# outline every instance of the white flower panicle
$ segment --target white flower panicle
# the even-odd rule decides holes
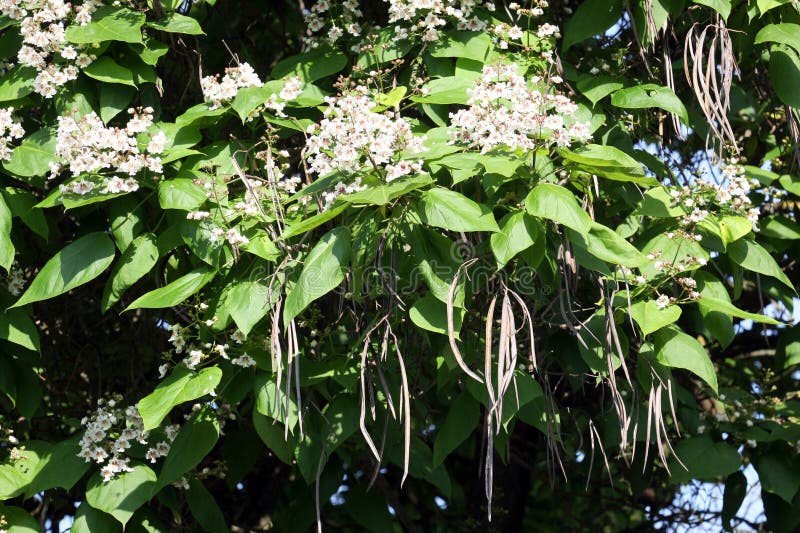
[[[9,160],[13,151],[11,144],[14,140],[19,139],[24,136],[25,132],[20,122],[14,119],[13,115],[14,107],[0,108],[0,160]]]
[[[19,296],[24,288],[25,284],[25,279],[23,270],[19,268],[16,264],[14,264],[8,274],[8,277],[6,283],[6,287],[9,293],[13,296]]]
[[[484,66],[482,77],[476,80],[472,88],[468,89],[468,107],[451,114],[451,134],[454,141],[478,148],[484,153],[501,146],[513,149],[534,150],[550,144],[568,146],[575,142],[587,142],[591,137],[588,124],[575,121],[577,105],[564,95],[541,91],[536,85],[545,81],[537,77],[531,78],[534,88],[529,87],[528,81],[519,72],[516,64]],[[549,82],[554,83],[560,80],[551,78]]]
[[[354,37],[361,36],[362,28],[358,21],[364,13],[360,9],[358,0],[346,0],[342,2],[332,2],[328,0],[318,0],[304,15],[308,36],[304,38],[304,43],[311,48],[317,47],[319,43],[317,36],[327,25],[328,30],[325,39],[328,43],[332,44],[339,40],[346,33]],[[336,13],[332,13],[332,7],[339,7]],[[325,24],[330,21],[330,25]]]
[[[721,167],[722,182],[718,184],[703,180],[697,180],[691,184],[671,189],[670,194],[675,205],[679,205],[687,211],[687,215],[683,216],[680,221],[684,225],[689,225],[701,222],[709,215],[710,210],[714,210],[724,214],[729,214],[746,217],[752,225],[753,231],[759,231],[758,223],[761,212],[759,207],[754,207],[748,195],[755,189],[761,186],[757,179],[748,179],[745,175],[745,168],[734,159]]]
[[[495,2],[479,2],[475,0],[386,0],[389,4],[389,23],[406,22],[411,23],[412,31],[419,32],[423,41],[430,42],[439,40],[440,36],[439,30],[451,24],[459,30],[482,31],[487,28],[487,22],[478,17],[475,13],[476,9],[482,7],[490,12],[495,10]]]
[[[425,150],[422,137],[414,136],[408,123],[396,113],[389,111],[379,113],[371,110],[376,107],[365,86],[359,86],[354,91],[335,97],[326,97],[328,106],[320,123],[309,127],[305,150],[310,172],[321,175],[337,172],[352,179],[337,183],[333,189],[324,193],[325,205],[329,206],[338,195],[354,192],[363,188],[358,172],[375,170],[388,182],[413,172],[421,172],[421,163],[402,160],[403,155],[420,153]]]
[[[222,102],[232,100],[237,94],[240,89],[248,87],[262,87],[263,83],[252,67],[248,63],[244,62],[235,67],[230,67],[226,69],[224,74],[220,80],[219,75],[208,76],[201,78],[201,87],[205,101],[212,101],[212,109],[219,108]]]
[[[302,80],[298,77],[294,76],[287,79],[282,89],[277,93],[273,93],[264,104],[263,107],[274,111],[277,116],[282,117],[287,117],[283,110],[288,102],[297,99],[303,91],[303,85]],[[251,113],[252,116],[261,106]]]
[[[126,452],[134,442],[144,445],[148,444],[149,432],[144,430],[144,424],[141,416],[135,406],[129,406],[123,409],[119,404],[122,398],[118,396],[107,401],[99,399],[97,409],[90,416],[82,418],[81,423],[84,428],[84,434],[79,443],[81,450],[78,455],[88,462],[93,462],[102,466],[101,475],[104,481],[108,481],[114,478],[116,474],[133,470],[129,465],[130,458],[126,456]]]
[[[19,64],[35,68],[38,72],[33,84],[34,91],[49,99],[56,94],[59,87],[76,78],[80,69],[94,61],[94,56],[84,52],[82,46],[70,44],[66,41],[66,26],[72,22],[86,26],[91,20],[92,14],[101,3],[95,0],[87,0],[78,6],[59,0],[0,0],[0,13],[8,17],[19,21],[23,44],[18,53]]]
[[[160,132],[154,135],[146,149],[142,151],[138,146],[137,135],[145,131],[152,125],[154,111],[150,107],[142,109],[127,109],[131,116],[125,128],[113,127],[106,127],[96,113],[92,112],[78,119],[70,116],[62,116],[58,118],[56,154],[62,162],[50,164],[52,179],[62,171],[62,166],[66,166],[74,177],[84,174],[98,173],[105,170],[127,175],[127,178],[116,177],[106,178],[103,182],[103,193],[131,192],[138,189],[138,184],[134,178],[136,174],[145,169],[157,174],[162,172],[161,158],[155,155],[163,150],[165,141],[164,133]],[[86,194],[94,190],[95,184],[86,180],[78,180],[64,186],[62,191],[77,194]]]
[[[394,28],[393,38],[397,40],[407,39],[412,33],[420,35],[423,41],[432,42],[440,39],[442,30],[448,28],[471,31],[483,31],[488,28],[489,20],[482,19],[476,11],[480,8],[492,12],[496,9],[494,2],[488,1],[481,2],[474,0],[384,0],[388,5],[389,24],[398,23]],[[318,47],[321,41],[333,44],[346,35],[356,39],[365,37],[367,30],[359,20],[363,14],[358,0],[346,0],[342,2],[332,2],[328,0],[319,0],[304,14],[308,36],[304,38],[304,43],[311,48]],[[352,48],[356,52],[361,51],[368,41],[363,40]]]

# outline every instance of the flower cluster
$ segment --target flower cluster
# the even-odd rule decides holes
[[[223,239],[227,240],[229,244],[234,245],[246,244],[249,243],[249,239],[241,234],[236,228],[231,228],[227,230],[217,227],[216,227],[211,230],[210,240],[214,241],[218,241]]]
[[[362,188],[360,180],[353,175],[365,170],[376,170],[387,182],[421,170],[419,162],[411,162],[400,160],[404,154],[415,154],[424,151],[424,138],[414,136],[408,123],[397,114],[389,111],[379,113],[371,111],[376,105],[369,96],[367,87],[359,86],[352,92],[335,97],[326,98],[328,105],[321,122],[310,127],[308,131],[310,135],[306,144],[306,154],[310,171],[319,175],[325,175],[335,172],[356,178],[348,183],[340,182],[325,197],[326,206],[339,194],[354,192]]]
[[[195,370],[199,365],[213,356],[217,356],[229,361],[235,365],[247,368],[256,365],[255,360],[244,351],[237,354],[229,354],[230,345],[223,342],[207,342],[200,344],[190,343],[191,329],[187,327],[182,327],[178,324],[170,325],[168,329],[171,335],[168,340],[173,346],[175,354],[181,354],[185,352],[186,356],[179,362],[191,370]],[[239,346],[246,341],[246,335],[241,331],[237,329],[229,338]],[[159,366],[159,373],[161,378],[165,377],[170,367],[170,363],[165,363]],[[207,311],[208,305],[202,302],[198,307],[200,311]],[[205,325],[210,327],[214,324],[216,317],[205,321]],[[195,323],[195,327],[200,327],[200,323]],[[238,351],[238,347],[234,347],[234,351]]]
[[[326,22],[330,21],[325,39],[328,43],[332,44],[339,40],[346,33],[354,37],[361,36],[362,29],[359,20],[363,13],[360,8],[358,0],[346,0],[342,2],[332,2],[328,0],[318,0],[304,15],[306,25],[309,36],[304,39],[305,44],[311,48],[319,45],[317,37],[326,26]]]
[[[393,23],[401,21],[410,22],[413,30],[421,33],[421,39],[426,42],[438,41],[440,37],[439,31],[442,27],[452,24],[459,30],[484,31],[488,24],[474,13],[477,8],[482,7],[489,11],[495,11],[494,2],[479,2],[475,0],[384,0],[389,2],[389,22]],[[399,39],[407,35],[406,30],[398,27],[397,30],[401,32]]]
[[[77,78],[79,70],[92,62],[94,56],[87,54],[78,46],[67,43],[65,26],[71,22],[83,25],[90,23],[92,14],[101,3],[95,0],[87,0],[78,6],[59,0],[0,0],[0,12],[9,18],[20,21],[20,32],[22,36],[23,44],[18,53],[18,61],[23,65],[35,68],[37,72],[33,85],[35,92],[49,99],[56,94],[58,87]]]
[[[12,115],[14,108],[11,107],[7,108],[0,108],[0,160],[9,160],[13,150],[10,145],[14,139],[20,139],[25,133],[25,132],[20,122],[16,121]]]
[[[748,219],[751,223],[754,231],[758,231],[758,223],[760,215],[760,208],[753,206],[749,194],[756,188],[760,186],[758,180],[746,178],[744,167],[733,160],[721,168],[722,182],[718,184],[707,181],[696,180],[691,186],[687,185],[670,190],[674,205],[682,206],[688,213],[680,219],[681,225],[691,225],[702,221],[709,215],[709,209],[714,208],[721,213],[742,216]]]
[[[274,111],[279,117],[285,117],[284,109],[288,101],[295,100],[302,92],[302,82],[299,77],[289,77],[280,92],[276,94],[272,94],[264,105],[265,107]]]
[[[147,446],[150,433],[144,430],[143,419],[134,405],[123,409],[120,405],[121,397],[117,396],[108,400],[99,399],[97,409],[89,416],[82,418],[81,423],[85,430],[84,434],[80,441],[81,450],[78,455],[86,461],[102,465],[101,475],[105,481],[109,481],[118,473],[131,471],[127,451],[135,443]],[[164,431],[167,440],[159,442],[149,447],[145,457],[152,462],[168,454],[170,446],[178,431],[178,426],[168,426]]]
[[[577,105],[564,95],[543,92],[538,88],[530,88],[528,83],[515,64],[484,66],[482,75],[469,90],[468,108],[451,113],[451,133],[453,141],[463,143],[471,147],[480,148],[483,154],[500,146],[516,149],[534,150],[549,144],[568,147],[573,141],[586,142],[592,137],[587,124],[575,121]],[[543,80],[536,76],[530,81],[535,85],[540,84]],[[550,78],[550,83],[560,83],[560,78]]]
[[[208,76],[201,78],[201,87],[205,101],[212,101],[212,109],[219,108],[223,101],[228,101],[234,99],[240,89],[248,87],[261,87],[263,83],[250,65],[246,62],[240,64],[236,67],[230,67],[226,69],[221,81],[218,75]]]
[[[162,170],[160,157],[152,155],[162,152],[166,140],[164,134],[160,132],[152,137],[144,152],[139,148],[136,136],[145,131],[153,124],[152,108],[127,109],[131,117],[125,128],[113,127],[106,127],[96,113],[92,112],[78,119],[70,116],[59,116],[58,122],[56,153],[63,163],[51,163],[51,179],[59,174],[65,164],[74,177],[84,173],[96,173],[106,169],[128,175],[128,179],[116,178],[107,179],[103,182],[104,192],[111,193],[130,192],[138,189],[138,184],[132,177],[142,170],[146,169],[159,174]],[[63,191],[78,194],[86,194],[94,190],[95,184],[85,180],[78,180],[65,187]]]
[[[6,287],[9,293],[13,296],[19,296],[25,284],[25,278],[22,269],[18,268],[14,265],[9,272],[6,284]]]

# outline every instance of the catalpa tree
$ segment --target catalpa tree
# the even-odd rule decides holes
[[[800,173],[800,5],[790,0],[614,0],[506,2],[501,0],[127,1],[0,0],[0,183],[0,532],[231,531],[669,530],[695,526],[793,531],[800,523],[800,402],[797,392],[800,334],[793,324],[797,311]]]

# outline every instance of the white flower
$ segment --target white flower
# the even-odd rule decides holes
[[[212,76],[207,76],[201,79],[201,87],[205,100],[212,102],[212,109],[219,108],[222,102],[232,100],[237,94],[240,89],[248,87],[261,87],[263,83],[253,69],[248,63],[241,63],[239,66],[227,68],[221,80],[218,75]]]
[[[573,141],[584,142],[592,138],[587,124],[575,123],[576,104],[564,95],[552,92],[552,88],[536,86],[543,81],[536,77],[528,81],[520,73],[516,64],[485,65],[482,74],[467,91],[469,97],[468,108],[452,113],[450,130],[453,141],[478,148],[484,153],[501,146],[532,151],[554,144],[558,146],[569,146]],[[558,83],[558,77],[551,78],[553,84]],[[565,124],[570,124],[569,129],[565,128]]]
[[[247,367],[251,367],[257,365],[254,359],[246,353],[244,353],[239,357],[232,359],[231,362],[236,365],[247,368]]]
[[[671,300],[670,299],[667,295],[662,295],[657,298],[656,303],[658,309],[663,309],[670,305]]]

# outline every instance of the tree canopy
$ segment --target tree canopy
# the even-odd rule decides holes
[[[375,531],[643,531],[691,527],[792,531],[800,525],[800,331],[797,327],[800,247],[800,5],[793,0],[616,0],[496,2],[471,0],[182,0],[0,0],[0,532],[101,532],[370,530]]]

